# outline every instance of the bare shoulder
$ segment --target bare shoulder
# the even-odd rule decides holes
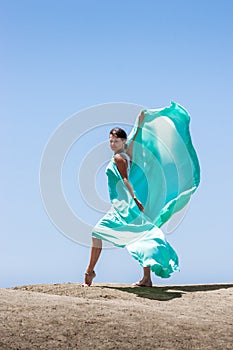
[[[126,164],[126,162],[127,162],[125,157],[123,155],[119,154],[115,154],[114,157],[114,161],[118,164]]]

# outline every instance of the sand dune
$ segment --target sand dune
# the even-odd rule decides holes
[[[184,285],[142,288],[119,284],[94,284],[89,288],[82,288],[80,284],[68,283],[66,284],[42,285],[33,285],[23,286],[7,289],[0,289],[1,322],[0,327],[0,350],[19,349],[80,349],[144,349],[233,349],[233,283],[225,284],[197,285]]]

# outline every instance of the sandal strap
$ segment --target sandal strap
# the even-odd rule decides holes
[[[85,272],[85,275],[90,276],[96,273],[95,272],[93,269],[93,271],[88,273],[89,272]]]

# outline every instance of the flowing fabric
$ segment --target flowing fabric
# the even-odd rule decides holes
[[[167,241],[160,227],[171,218],[173,214],[181,210],[189,201],[199,184],[200,180],[200,169],[198,159],[190,137],[189,127],[190,117],[186,110],[173,101],[170,106],[160,109],[149,109],[143,110],[145,117],[138,130],[138,118],[126,142],[128,147],[133,141],[132,164],[127,153],[122,153],[128,164],[128,176],[137,197],[142,203],[144,207],[144,212],[140,211],[125,185],[114,160],[114,154],[106,169],[110,199],[112,204],[111,208],[108,212],[97,224],[93,230],[92,236],[109,242],[120,247],[126,247],[132,256],[144,267],[149,266],[154,273],[163,278],[170,277],[171,273],[179,269],[179,260],[175,251]]]

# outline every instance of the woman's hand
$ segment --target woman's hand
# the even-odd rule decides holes
[[[140,127],[145,117],[145,115],[143,111],[142,111],[138,117],[138,127]]]
[[[135,197],[134,196],[134,201],[135,201],[137,205],[140,210],[140,211],[144,211],[144,207],[140,201]]]

